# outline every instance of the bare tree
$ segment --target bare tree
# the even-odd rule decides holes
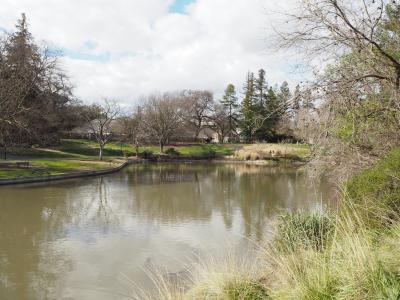
[[[185,110],[183,115],[186,122],[189,126],[194,129],[194,138],[198,138],[201,130],[205,125],[208,117],[211,111],[213,103],[213,96],[212,92],[208,91],[193,91],[190,90],[182,92],[182,108]]]
[[[114,101],[110,101],[104,98],[104,105],[94,104],[87,107],[83,112],[83,117],[86,121],[94,137],[98,143],[99,147],[99,159],[102,160],[103,156],[104,149],[107,144],[112,136],[113,131],[112,126],[113,121],[118,117],[121,112],[121,107]]]
[[[358,0],[354,1],[336,0],[301,0],[299,9],[292,15],[288,15],[289,31],[280,33],[280,46],[301,49],[311,61],[317,58],[324,59],[329,65],[321,71],[319,63],[315,80],[306,87],[306,94],[320,105],[317,110],[307,116],[305,114],[307,110],[301,109],[300,131],[305,137],[306,127],[312,126],[313,145],[319,154],[316,162],[329,168],[335,167],[353,171],[372,162],[378,157],[400,143],[400,59],[398,54],[400,35],[400,24],[398,20],[400,9],[398,4],[383,0]],[[313,124],[309,123],[314,119]]]
[[[363,78],[375,78],[381,80],[390,80],[399,88],[400,76],[400,60],[390,49],[386,43],[382,40],[380,26],[385,18],[385,7],[390,1],[379,0],[375,1],[361,0],[352,1],[336,0],[302,0],[300,6],[295,15],[288,15],[289,19],[287,22],[292,24],[290,32],[281,32],[280,36],[283,46],[287,47],[298,46],[303,48],[307,54],[318,55],[322,54],[325,58],[329,54],[334,56],[343,54],[344,52],[355,51],[368,55],[372,63],[379,63],[383,64],[382,68],[375,70],[376,72],[367,73],[363,74]]]
[[[225,138],[229,135],[230,129],[229,115],[227,111],[224,106],[220,103],[215,103],[213,106],[213,110],[211,115],[209,118],[211,122],[210,124],[209,124],[212,129],[217,133],[219,142],[224,143]]]
[[[178,95],[174,94],[164,94],[162,95],[153,95],[149,97],[143,105],[142,116],[142,120],[141,124],[146,131],[146,135],[152,139],[157,141],[160,147],[161,154],[164,150],[164,146],[170,142],[173,137],[177,135],[181,128],[183,122],[182,111]]]
[[[125,142],[132,144],[135,149],[136,156],[139,156],[139,147],[143,144],[146,139],[145,129],[143,125],[143,115],[142,110],[144,109],[140,106],[137,106],[131,114],[125,116],[118,119],[120,130],[121,139]]]

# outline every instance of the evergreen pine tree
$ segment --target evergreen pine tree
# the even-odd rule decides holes
[[[255,89],[254,93],[255,99],[255,104],[258,108],[262,110],[265,107],[266,95],[268,88],[265,77],[266,72],[262,69],[261,68],[258,72],[258,76],[255,80]]]
[[[255,80],[254,99],[255,124],[256,128],[254,135],[258,140],[265,140],[267,137],[269,129],[269,125],[266,119],[267,119],[268,112],[267,101],[268,85],[266,81],[265,74],[266,74],[265,70],[261,69],[258,72],[258,76]]]
[[[281,115],[281,113],[280,115],[281,109],[278,97],[275,91],[272,87],[269,87],[266,97],[265,112],[263,128],[264,130],[264,139],[268,139],[272,137],[273,136],[275,127],[278,122]]]
[[[221,104],[223,105],[227,112],[228,120],[229,123],[228,134],[230,141],[232,141],[233,135],[233,133],[236,129],[236,127],[238,119],[238,111],[237,111],[239,106],[238,101],[236,94],[235,86],[232,84],[228,84],[227,88],[226,89],[222,101],[221,99]]]
[[[68,116],[68,105],[71,100],[71,91],[65,74],[58,68],[57,59],[54,55],[50,55],[48,51],[44,48],[39,47],[35,42],[29,30],[26,16],[23,13],[16,25],[16,31],[9,35],[5,48],[1,71],[2,85],[7,87],[7,85],[12,87],[12,98],[16,106],[23,108],[18,115],[18,119],[13,129],[13,136],[18,138],[18,142],[22,143],[35,144],[35,143],[43,145],[57,141]]]
[[[254,73],[248,72],[246,82],[244,88],[244,97],[241,104],[241,111],[242,117],[240,125],[241,131],[242,136],[246,142],[251,142],[253,138],[255,125],[255,110],[254,101],[255,93],[254,95],[255,89],[255,82]]]
[[[281,114],[284,114],[290,107],[289,101],[291,97],[291,94],[289,86],[287,82],[285,81],[284,81],[281,86],[280,89],[278,96],[279,100],[279,105],[282,107]]]

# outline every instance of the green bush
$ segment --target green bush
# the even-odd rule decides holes
[[[135,153],[130,151],[123,151],[123,156],[126,158],[133,156],[135,156]]]
[[[348,182],[345,190],[350,201],[357,206],[362,212],[362,216],[367,218],[366,220],[375,224],[375,221],[387,221],[392,222],[399,219],[400,211],[400,149],[395,149],[376,164],[373,168],[366,170]]]
[[[299,249],[312,249],[318,251],[324,250],[326,246],[333,234],[335,226],[334,221],[332,218],[326,215],[315,213],[314,214],[301,212],[295,213],[288,213],[279,217],[278,223],[276,229],[276,234],[274,240],[275,245],[280,251],[287,252],[292,252]]]
[[[253,281],[242,281],[238,282],[229,282],[225,284],[224,288],[225,292],[224,299],[241,300],[258,300],[267,299],[268,297],[267,291],[265,287],[262,283]]]
[[[215,150],[211,149],[207,149],[204,153],[203,156],[207,158],[215,158],[217,156],[217,152]]]
[[[154,152],[150,150],[147,150],[147,149],[143,151],[139,154],[139,157],[146,159],[150,159],[154,157]]]
[[[177,150],[175,148],[171,147],[172,148],[168,148],[165,152],[165,154],[169,155],[170,156],[180,156],[181,153]]]

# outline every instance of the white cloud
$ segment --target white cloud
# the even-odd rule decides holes
[[[197,0],[188,6],[185,14],[169,13],[169,7],[173,4],[174,0],[34,0],[2,0],[0,11],[0,27],[11,30],[20,13],[25,12],[29,19],[31,31],[37,40],[43,40],[58,48],[66,49],[67,56],[62,59],[62,64],[70,76],[75,88],[75,95],[86,101],[95,101],[102,97],[116,98],[126,103],[132,103],[141,95],[157,91],[166,91],[182,89],[209,89],[220,95],[229,81],[241,88],[247,71],[262,68],[267,70],[268,78],[271,83],[278,83],[284,80],[294,81],[298,75],[291,74],[288,60],[282,54],[267,52],[269,36],[272,32],[271,22],[275,24],[282,17],[271,12],[290,9],[294,0],[287,1],[279,6],[272,0]],[[76,52],[83,55],[68,55]],[[91,54],[93,59],[87,59]]]

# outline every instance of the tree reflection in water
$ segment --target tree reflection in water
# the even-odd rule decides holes
[[[310,185],[299,170],[291,168],[238,164],[193,163],[189,164],[154,164],[134,165],[114,175],[90,179],[0,188],[0,299],[56,299],[63,298],[108,299],[111,295],[103,291],[119,291],[119,273],[126,273],[135,281],[146,281],[142,268],[151,262],[174,271],[179,271],[189,252],[199,253],[217,251],[223,251],[228,239],[234,247],[244,247],[246,239],[262,240],[273,217],[283,209],[295,210],[306,209],[321,210],[327,202],[329,188],[322,183],[316,186]]]

